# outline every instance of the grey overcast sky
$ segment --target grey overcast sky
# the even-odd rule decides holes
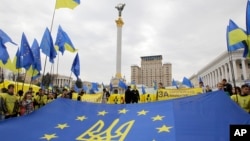
[[[58,27],[59,24],[69,36],[79,53],[81,69],[80,78],[84,81],[88,81],[109,84],[111,77],[116,75],[116,45],[117,29],[115,21],[118,17],[118,12],[115,6],[120,3],[126,3],[122,16],[125,23],[122,30],[122,75],[125,75],[127,82],[130,82],[130,69],[131,65],[140,65],[140,56],[163,55],[163,63],[172,62],[172,67],[173,79],[182,81],[183,77],[189,77],[194,74],[226,50],[226,29],[229,19],[233,20],[241,27],[245,30],[245,17],[247,0],[149,0],[81,0],[81,4],[73,10],[64,8],[56,10],[52,31],[53,40],[55,41]],[[56,0],[2,0],[0,7],[0,29],[4,30],[16,43],[21,44],[21,36],[24,31],[31,45],[35,37],[40,44],[42,36],[46,27],[50,28],[52,23],[52,17]],[[76,53],[65,52],[63,56],[59,54],[59,73],[70,76],[70,69]],[[7,43],[9,55],[14,57],[17,47]],[[49,73],[51,64],[47,63],[45,71]],[[41,54],[44,65],[44,54]]]

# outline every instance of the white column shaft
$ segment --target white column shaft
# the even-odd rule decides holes
[[[121,62],[122,52],[121,54],[122,46],[122,27],[117,27],[117,47],[116,62],[116,74],[121,74]]]

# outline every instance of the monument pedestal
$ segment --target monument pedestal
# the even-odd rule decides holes
[[[124,78],[118,77],[112,77],[111,81],[109,82],[112,84],[113,88],[113,90],[109,93],[114,94],[124,94],[125,92],[125,90],[119,87],[119,81],[123,81],[125,84],[126,82],[125,76]]]

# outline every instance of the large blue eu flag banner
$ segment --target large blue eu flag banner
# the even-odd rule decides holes
[[[71,141],[75,140],[80,141],[186,141],[229,141],[229,130],[230,124],[250,124],[250,116],[236,104],[223,92],[218,91],[206,94],[202,94],[195,96],[173,100],[156,102],[141,104],[99,104],[74,101],[67,99],[60,98],[50,103],[38,110],[26,116],[14,118],[0,122],[0,137],[6,141],[65,141]]]

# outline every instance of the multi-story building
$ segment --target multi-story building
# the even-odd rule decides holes
[[[159,82],[163,83],[163,86],[171,86],[172,78],[172,64],[170,63],[162,63],[162,55],[156,55],[154,56],[145,56],[141,57],[141,67],[134,65],[131,66],[131,82],[135,82],[137,84],[141,84],[145,85],[149,87],[153,87],[154,83],[154,82],[159,83]]]
[[[208,85],[212,87],[212,88],[216,88],[217,83],[222,81],[223,78],[227,79],[227,81],[233,85],[235,79],[235,83],[237,87],[245,83],[249,83],[250,77],[250,60],[243,57],[243,50],[238,50],[231,53],[229,53],[226,51],[224,52],[219,56],[205,66],[205,67],[198,71],[198,73],[190,77],[190,79],[195,86],[199,85],[198,84],[198,78],[201,77],[205,85]]]
[[[67,76],[63,75],[54,75],[53,84],[54,86],[58,86],[60,88],[65,87],[65,85],[69,86],[71,89],[73,82],[73,81],[72,77]]]

